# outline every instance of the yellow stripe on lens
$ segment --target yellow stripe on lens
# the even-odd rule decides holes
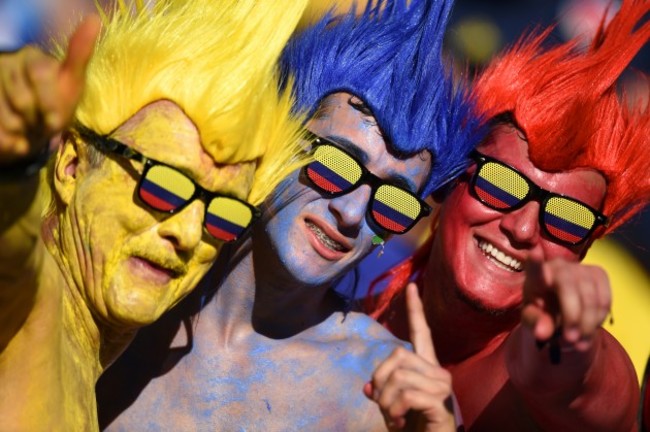
[[[389,185],[382,185],[377,190],[375,197],[375,199],[403,215],[408,217],[413,220],[417,218],[421,211],[421,205],[417,198],[411,194],[397,187]]]
[[[520,200],[524,198],[529,191],[529,187],[526,181],[518,173],[507,167],[493,162],[488,162],[483,165],[479,174],[480,176],[493,185],[513,196]]]
[[[187,200],[191,198],[194,193],[195,189],[194,185],[190,179],[175,169],[162,165],[156,165],[149,169],[146,176],[146,180],[172,193],[182,199]]]
[[[208,207],[208,213],[209,213],[238,226],[245,228],[249,225],[253,217],[252,211],[249,207],[237,200],[226,197],[215,197],[210,203]]]
[[[362,175],[362,170],[359,164],[354,159],[337,147],[329,145],[322,145],[317,147],[313,157],[323,165],[350,183],[355,184],[359,181]]]
[[[546,207],[546,212],[586,229],[591,229],[595,222],[595,216],[591,210],[583,205],[572,200],[560,197],[553,197],[548,200]]]

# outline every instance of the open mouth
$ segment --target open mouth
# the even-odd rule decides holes
[[[310,221],[304,221],[307,227],[325,247],[332,251],[345,253],[350,249],[338,242],[333,239],[328,235],[319,227]]]
[[[494,245],[482,239],[478,241],[478,246],[486,257],[489,259],[499,267],[512,272],[521,272],[523,269],[523,264],[518,260],[512,257],[500,250]]]

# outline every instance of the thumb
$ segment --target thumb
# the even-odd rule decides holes
[[[58,84],[64,107],[64,115],[71,116],[84,88],[85,82],[85,75],[87,66],[93,53],[95,44],[100,32],[101,22],[97,15],[89,15],[82,22],[71,36],[65,58],[59,70],[59,77]]]

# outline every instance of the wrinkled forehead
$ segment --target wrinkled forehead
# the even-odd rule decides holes
[[[192,156],[197,156],[204,152],[201,143],[199,132],[195,124],[180,107],[173,102],[166,100],[162,100],[150,104],[140,109],[117,128],[110,136],[121,141],[149,157],[159,160],[171,159],[171,155],[182,158]]]
[[[246,162],[226,165],[218,163],[206,152],[202,144],[200,133],[193,121],[178,105],[171,101],[161,100],[145,106],[128,119],[111,134],[112,137],[133,148],[147,157],[174,167],[190,177],[207,190],[229,194],[244,199],[248,197],[252,184],[256,166],[256,162]]]

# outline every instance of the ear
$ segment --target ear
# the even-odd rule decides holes
[[[66,206],[70,203],[75,190],[77,180],[79,160],[79,144],[72,134],[66,133],[59,138],[61,142],[58,148],[54,164],[54,177],[53,182],[54,190],[59,200]]]

